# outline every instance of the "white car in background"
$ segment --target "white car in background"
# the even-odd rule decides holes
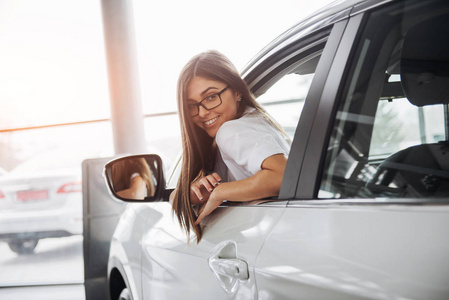
[[[0,177],[0,241],[7,242],[11,250],[19,254],[32,254],[40,239],[48,238],[63,237],[82,234],[82,194],[81,171],[81,159],[68,153],[64,156],[52,152],[37,156],[19,165],[5,175]]]

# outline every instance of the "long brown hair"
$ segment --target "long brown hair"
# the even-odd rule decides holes
[[[235,67],[229,59],[218,51],[210,50],[199,54],[193,57],[185,66],[179,75],[177,87],[177,98],[179,115],[181,127],[182,143],[183,152],[182,159],[182,169],[173,200],[173,210],[176,215],[181,226],[185,229],[188,237],[192,228],[197,237],[197,242],[201,241],[202,231],[200,225],[193,225],[196,219],[196,215],[190,201],[190,186],[193,181],[208,174],[213,170],[216,154],[216,150],[214,146],[214,139],[209,136],[205,131],[194,124],[190,115],[187,110],[186,99],[186,92],[187,86],[192,79],[197,76],[225,83],[234,91],[239,93],[242,97],[237,113],[237,118],[241,117],[247,107],[254,107],[270,120],[263,108],[258,104],[244,81]]]

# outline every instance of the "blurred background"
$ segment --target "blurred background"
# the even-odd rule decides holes
[[[0,0],[0,286],[18,286],[83,282],[81,164],[84,159],[114,155],[110,117],[110,105],[101,6],[101,1],[83,0]],[[239,70],[270,41],[331,0],[281,0],[270,2],[253,0],[212,2],[204,0],[176,1],[160,1],[134,0],[133,4],[134,20],[142,104],[143,109],[147,152],[161,154],[167,170],[180,150],[180,134],[176,104],[176,82],[179,71],[192,56],[204,50],[217,49],[229,57]]]

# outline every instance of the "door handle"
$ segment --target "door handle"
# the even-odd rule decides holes
[[[237,258],[237,247],[235,242],[231,241],[227,241],[218,245],[212,252],[212,254],[209,258],[209,266],[222,287],[227,293],[231,293],[235,292],[240,281],[245,281],[249,279],[249,275],[248,264],[244,260]]]
[[[209,265],[212,270],[217,273],[224,276],[235,278],[241,280],[247,280],[249,277],[248,266],[246,262],[242,260],[236,258],[232,259],[225,259],[214,257],[209,258]]]

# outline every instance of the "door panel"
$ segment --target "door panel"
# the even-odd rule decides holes
[[[399,207],[395,205],[390,206],[341,204],[323,204],[319,208],[302,200],[298,206],[288,207],[265,244],[258,259],[255,271],[259,299],[446,299],[449,292],[448,281],[449,269],[444,267],[449,259],[449,245],[446,240],[449,233],[449,208],[445,206],[417,206]]]
[[[257,294],[254,277],[254,267],[257,255],[267,236],[284,211],[286,202],[276,202],[276,207],[268,205],[250,205],[226,207],[220,207],[204,221],[204,234],[200,243],[196,244],[196,238],[192,235],[189,244],[186,235],[172,216],[171,203],[151,203],[153,209],[164,216],[156,221],[148,220],[146,232],[143,239],[143,247],[142,280],[144,299],[180,299],[187,295],[203,295],[196,299],[254,299]],[[250,277],[246,280],[239,280],[235,289],[226,291],[222,286],[227,278],[218,278],[209,265],[210,257],[216,257],[218,253],[224,257],[229,257],[219,251],[225,246],[224,242],[235,244],[235,258],[247,264]],[[233,252],[229,256],[234,257]]]
[[[353,15],[349,21],[336,55],[322,94],[319,99],[319,106],[307,144],[295,199],[290,202],[285,212],[265,243],[258,258],[255,270],[259,299],[447,299],[449,294],[447,265],[449,245],[446,240],[449,232],[449,213],[447,190],[441,190],[444,180],[440,178],[436,195],[410,194],[397,193],[399,185],[384,186],[382,190],[369,190],[370,181],[384,157],[379,156],[379,150],[389,149],[393,146],[405,147],[406,138],[398,139],[397,127],[404,128],[406,133],[413,131],[411,126],[393,126],[399,115],[393,111],[382,113],[391,122],[381,130],[376,130],[377,115],[384,105],[413,102],[406,99],[400,83],[396,78],[399,73],[402,81],[407,77],[407,68],[398,68],[415,64],[415,71],[425,64],[414,61],[403,55],[405,45],[428,45],[423,50],[430,52],[447,40],[447,35],[437,36],[434,24],[447,24],[448,1],[423,1],[408,0],[377,7],[363,14]],[[432,138],[441,139],[443,130],[432,127]],[[447,102],[418,102],[418,105],[440,105]],[[340,198],[343,200],[304,200],[316,198]],[[302,131],[309,133],[309,128],[298,127],[296,137]],[[422,120],[426,113],[425,108],[415,119]],[[436,46],[429,42],[422,43],[429,34]],[[373,132],[385,134],[383,139],[374,136]],[[445,173],[437,169],[436,175],[444,178]],[[411,114],[404,117],[409,120],[416,116]],[[295,146],[290,154],[299,152]],[[424,174],[431,168],[419,170]],[[434,192],[430,183],[428,193]],[[411,44],[407,41],[407,36],[412,38]],[[424,160],[428,157],[422,157],[414,161]],[[438,22],[432,22],[436,15]]]

